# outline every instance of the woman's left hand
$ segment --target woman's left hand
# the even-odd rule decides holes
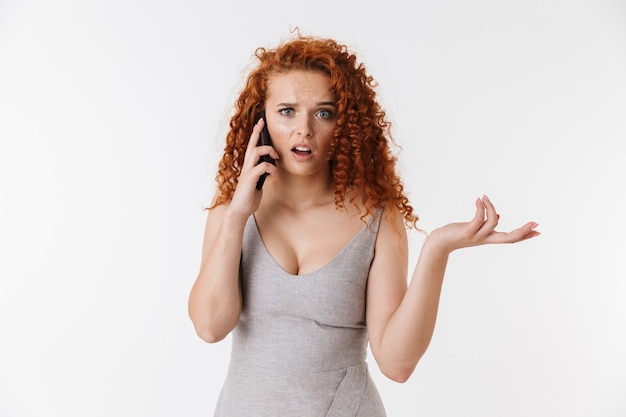
[[[534,222],[529,222],[517,229],[507,232],[500,232],[495,230],[500,216],[497,213],[494,206],[486,196],[481,197],[475,201],[476,209],[474,218],[470,222],[456,223],[452,223],[434,230],[430,235],[429,240],[438,245],[449,252],[462,248],[487,244],[516,243],[537,236],[541,233],[534,229],[539,225]]]

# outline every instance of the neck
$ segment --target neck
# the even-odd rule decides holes
[[[328,178],[313,179],[309,177],[303,177],[284,175],[280,175],[272,180],[270,184],[269,180],[264,187],[264,196],[263,198],[290,209],[297,210],[302,210],[308,208],[331,203],[334,204],[334,189],[331,182]]]

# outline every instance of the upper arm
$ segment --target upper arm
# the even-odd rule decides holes
[[[403,217],[396,208],[391,213],[387,207],[381,218],[375,249],[375,253],[370,270],[367,287],[366,312],[366,319],[370,344],[374,357],[382,339],[385,328],[391,317],[399,307],[407,290],[408,280],[408,239]]]
[[[230,233],[223,234],[227,220],[226,206],[220,205],[209,210],[207,217],[204,234],[200,269],[189,296],[188,308],[190,316],[198,334],[204,340],[212,343],[223,339],[237,324],[241,310],[241,290],[239,278],[239,262],[240,250],[236,242],[238,238]]]

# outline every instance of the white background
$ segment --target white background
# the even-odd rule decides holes
[[[187,296],[197,272],[205,213],[230,109],[256,46],[274,46],[296,26],[308,34],[334,37],[354,49],[379,84],[379,98],[392,120],[407,188],[424,230],[472,217],[474,198],[487,193],[502,215],[500,230],[509,230],[529,221],[538,221],[543,236],[517,245],[465,249],[451,256],[433,342],[410,380],[402,385],[383,379],[373,361],[370,367],[391,417],[415,416],[442,417],[626,417],[626,204],[624,199],[626,119],[626,2],[614,0],[442,1],[338,1],[330,2],[145,0],[45,1],[0,1],[0,417],[210,416],[228,363],[229,341],[209,346],[196,337],[186,312]],[[420,245],[413,239],[412,269]]]

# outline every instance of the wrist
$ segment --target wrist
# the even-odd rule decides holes
[[[447,256],[457,248],[450,242],[446,240],[443,232],[439,229],[434,229],[428,236],[424,243],[424,249],[437,254],[441,256]]]
[[[221,223],[226,227],[231,230],[243,229],[247,221],[251,214],[235,210],[229,207],[224,214],[224,217]]]

